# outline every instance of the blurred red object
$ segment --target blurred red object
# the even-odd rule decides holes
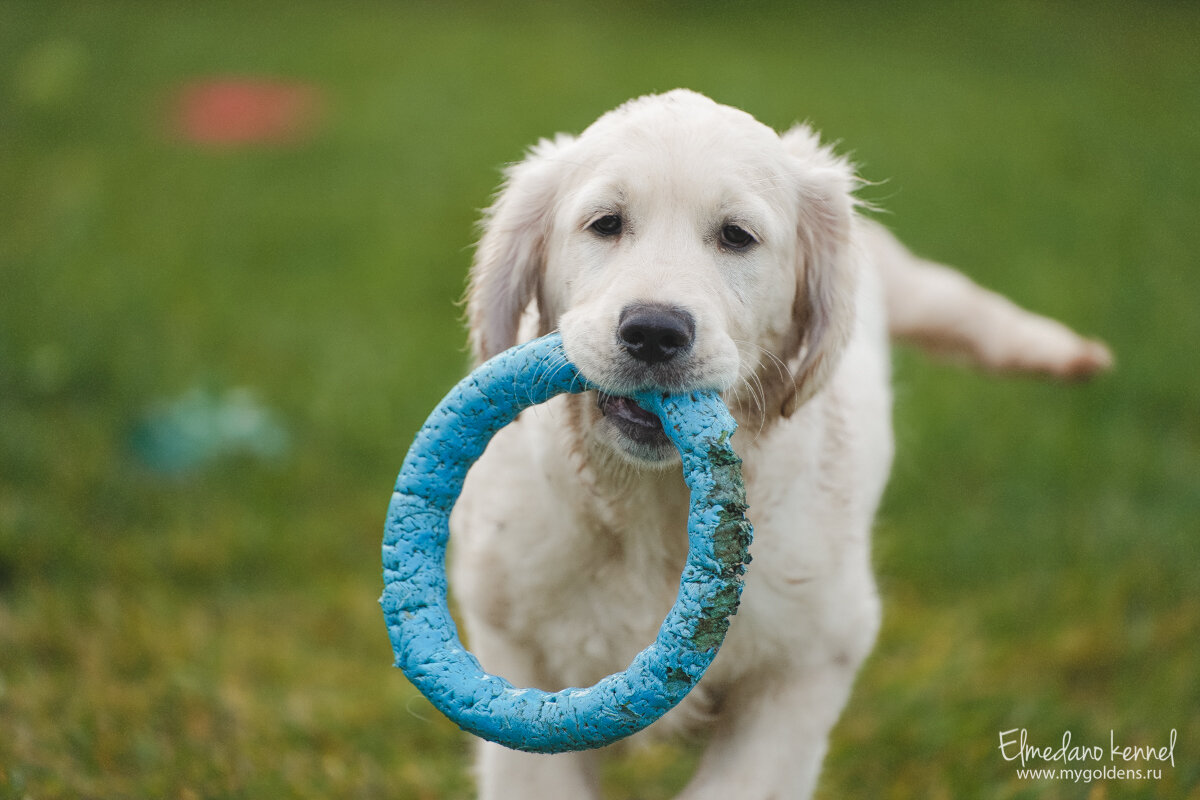
[[[306,138],[312,131],[320,94],[314,86],[260,79],[215,79],[200,81],[183,86],[178,95],[175,116],[175,130],[182,139],[200,144],[230,146],[258,143],[275,143],[294,142]]]

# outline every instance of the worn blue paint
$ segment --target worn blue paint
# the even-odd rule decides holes
[[[580,392],[595,388],[567,361],[559,334],[552,334],[501,353],[464,378],[437,407],[417,435],[400,472],[388,512],[383,547],[385,587],[381,601],[398,667],[441,712],[467,731],[511,748],[546,753],[601,747],[643,729],[679,702],[702,676],[718,650],[738,602],[752,531],[745,517],[745,499],[739,460],[728,442],[737,425],[716,392],[669,395],[651,391],[633,395],[640,405],[661,417],[665,431],[680,451],[685,481],[690,489],[689,550],[676,601],[651,645],[637,655],[625,671],[608,676],[591,687],[550,692],[514,686],[502,678],[487,674],[461,643],[447,606],[445,551],[449,535],[448,518],[469,469],[495,433],[528,407],[565,392]]]

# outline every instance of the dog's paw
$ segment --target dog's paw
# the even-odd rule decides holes
[[[1023,373],[1060,380],[1077,381],[1090,379],[1112,368],[1114,359],[1110,349],[1101,341],[1083,338],[1059,322],[1043,318],[1029,321],[1024,343],[1009,341],[1006,354],[994,358],[993,363],[1002,372]]]
[[[1111,369],[1114,363],[1114,358],[1109,348],[1101,342],[1096,340],[1080,340],[1080,345],[1073,357],[1058,365],[1056,370],[1051,373],[1056,377],[1068,380],[1086,380]]]

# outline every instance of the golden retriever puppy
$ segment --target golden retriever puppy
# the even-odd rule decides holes
[[[989,366],[1064,376],[1082,376],[1108,366],[1108,351],[1052,321],[1027,312],[944,267],[916,259],[881,226],[857,215],[853,169],[803,125],[780,135],[747,115],[687,90],[630,100],[578,135],[542,140],[514,167],[484,219],[467,298],[471,343],[479,361],[533,336],[560,330],[569,357],[601,391],[559,396],[501,431],[471,472],[452,518],[453,580],[471,645],[485,668],[518,684],[553,690],[586,685],[622,668],[651,641],[675,597],[687,548],[688,497],[674,451],[656,418],[625,397],[642,388],[722,391],[741,426],[733,444],[741,455],[755,536],[740,609],[712,667],[689,696],[646,733],[699,728],[708,734],[702,762],[681,797],[759,800],[809,797],[817,780],[827,740],[879,628],[880,606],[870,566],[870,532],[892,459],[889,333]],[[598,797],[594,752],[531,756],[485,742],[477,759],[480,796],[486,800],[573,800]]]

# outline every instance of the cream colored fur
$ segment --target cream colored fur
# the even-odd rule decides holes
[[[852,168],[802,125],[780,136],[748,115],[688,91],[636,99],[607,114],[578,136],[542,141],[513,168],[484,222],[467,298],[471,340],[478,360],[546,331],[561,330],[568,354],[588,378],[614,395],[649,386],[723,390],[742,427],[733,442],[742,457],[755,539],[740,610],[710,671],[683,703],[643,735],[700,729],[708,742],[700,767],[680,797],[755,800],[810,797],[817,780],[826,743],[879,628],[880,606],[871,570],[870,531],[892,458],[889,332],[994,368],[1076,377],[1108,366],[1108,351],[1052,321],[1026,312],[947,268],[916,259],[881,226],[857,214]],[[550,689],[586,685],[625,666],[653,637],[676,593],[686,549],[687,492],[670,451],[632,441],[602,413],[593,392],[553,399],[500,432],[471,473],[452,518],[453,582],[472,648],[487,669],[520,684]],[[595,752],[539,757],[483,743],[478,762],[479,795],[486,800],[572,800],[598,797]],[[634,363],[615,333],[622,308],[647,301],[686,310],[695,320],[694,344],[671,368]],[[721,237],[730,223],[754,235],[754,244],[732,249]],[[607,214],[621,217],[620,235],[599,235],[594,222]]]

